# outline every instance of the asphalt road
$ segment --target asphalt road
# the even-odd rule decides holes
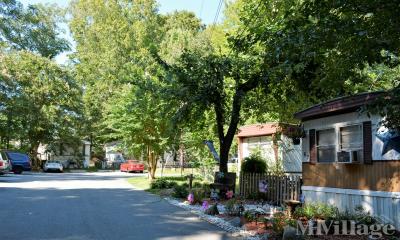
[[[0,239],[5,240],[90,240],[158,239],[202,239],[211,240],[230,239],[229,235],[215,226],[200,220],[193,215],[177,207],[171,205],[157,197],[142,191],[132,189],[131,185],[124,179],[133,175],[123,173],[43,173],[45,174],[21,175],[12,175],[0,176]]]

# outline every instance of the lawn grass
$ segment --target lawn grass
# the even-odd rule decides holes
[[[131,177],[133,178],[129,178],[127,181],[135,187],[142,190],[148,190],[150,187],[150,179],[149,181],[148,177]]]
[[[182,172],[180,168],[165,168],[162,170],[159,166],[156,171],[156,177],[167,176],[171,175],[176,176],[183,176],[191,174],[195,174],[198,173],[198,169],[190,168],[185,168]],[[162,172],[162,176],[161,174]]]
[[[145,177],[135,177],[129,178],[126,180],[136,188],[139,189],[156,194],[158,194],[163,190],[161,189],[151,189],[150,186],[151,181],[147,176]],[[175,182],[179,185],[181,185],[185,183],[189,183],[185,176],[176,175],[174,176],[169,176],[161,177],[166,180]],[[204,183],[199,179],[194,179],[193,184],[198,183]]]

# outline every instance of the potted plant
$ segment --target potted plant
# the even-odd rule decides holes
[[[291,138],[294,145],[299,145],[300,143],[300,139],[305,137],[306,135],[304,130],[301,126],[287,125],[282,127],[282,134],[288,137],[289,138]]]

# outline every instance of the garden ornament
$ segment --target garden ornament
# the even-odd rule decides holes
[[[213,200],[218,200],[219,199],[219,195],[217,191],[218,190],[212,189],[211,188],[210,198]]]
[[[187,199],[190,204],[193,204],[194,200],[194,195],[195,194],[191,193],[189,194]]]
[[[203,201],[202,206],[202,210],[204,211],[208,209],[209,205],[208,201],[204,200],[206,201]]]
[[[244,206],[242,201],[240,201],[238,211],[239,209],[239,216],[243,216],[242,215],[245,210]]]

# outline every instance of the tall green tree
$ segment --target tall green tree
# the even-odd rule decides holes
[[[244,8],[256,10],[252,15],[249,10],[241,12],[241,19],[249,23],[242,35],[233,39],[241,52],[254,48],[260,48],[259,54],[268,58],[269,65],[274,67],[276,75],[274,83],[286,82],[279,92],[283,91],[295,99],[305,99],[305,102],[316,103],[334,97],[366,91],[385,90],[398,86],[398,78],[395,74],[399,65],[398,57],[399,47],[397,26],[399,22],[399,3],[392,1],[296,1],[266,1],[253,0],[245,2]],[[393,107],[398,107],[396,99]],[[385,112],[390,115],[392,111]]]
[[[154,80],[148,79],[143,81],[140,85],[128,87],[122,91],[120,95],[113,100],[106,112],[107,116],[104,121],[103,126],[109,130],[109,134],[105,136],[111,139],[117,139],[121,141],[131,154],[137,157],[142,157],[147,163],[149,178],[154,179],[158,161],[164,153],[171,150],[176,136],[178,136],[178,132],[172,127],[170,106],[168,102],[163,101],[157,85]]]
[[[52,58],[62,52],[70,49],[68,41],[65,38],[61,37],[62,29],[60,29],[60,23],[64,22],[62,10],[54,5],[28,5],[25,9],[21,3],[15,0],[5,0],[0,2],[0,41],[13,49],[20,50],[28,50],[39,54],[45,57]]]
[[[80,89],[72,79],[70,71],[59,66],[51,60],[60,53],[70,48],[67,40],[61,37],[62,31],[59,26],[64,20],[62,10],[55,6],[45,5],[29,5],[25,8],[20,2],[13,0],[0,1],[0,85],[1,89],[0,98],[0,134],[3,146],[9,148],[11,140],[19,140],[23,149],[32,152],[34,158],[39,143],[49,143],[54,140],[69,139],[77,134],[76,124],[75,120],[79,117],[78,110],[80,99]]]
[[[13,128],[2,130],[6,132],[14,130],[11,137],[15,140],[21,140],[21,144],[25,145],[31,154],[35,157],[40,143],[46,144],[56,140],[67,139],[77,135],[77,127],[80,114],[80,96],[81,90],[72,77],[70,72],[48,59],[27,51],[16,51],[0,57],[0,67],[1,71],[0,76],[2,87],[6,87],[7,91],[1,95],[4,100],[1,105],[1,113],[5,114],[7,118],[7,124],[5,127],[11,126]]]
[[[145,68],[149,64],[147,59],[148,51],[156,46],[160,37],[158,31],[159,22],[162,22],[157,13],[156,2],[152,0],[128,1],[129,0],[113,1],[75,0],[70,3],[70,13],[72,18],[69,24],[76,44],[76,51],[72,58],[76,63],[76,79],[84,86],[84,94],[83,98],[84,104],[86,134],[95,146],[106,140],[101,136],[109,133],[107,128],[104,132],[102,124],[106,116],[104,111],[115,97],[125,88],[135,84],[137,80],[142,78]]]

